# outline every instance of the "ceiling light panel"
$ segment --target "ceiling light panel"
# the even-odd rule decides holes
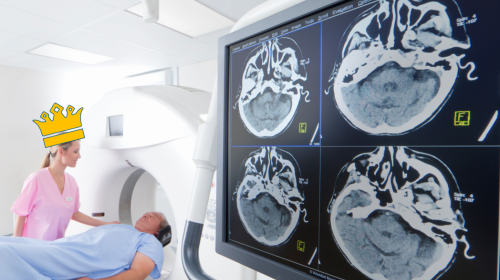
[[[79,50],[57,45],[48,43],[49,44],[44,45],[29,52],[29,53],[43,56],[65,60],[85,64],[92,65],[100,63],[107,61],[114,59],[113,58],[95,54]]]
[[[227,18],[205,6],[193,0],[160,0],[160,17],[158,23],[192,37],[194,37],[205,34],[227,27],[234,25],[233,21]],[[128,9],[129,11],[142,17],[142,3],[141,3]]]

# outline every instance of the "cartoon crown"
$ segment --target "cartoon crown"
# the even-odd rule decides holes
[[[81,115],[83,108],[80,108],[75,114],[73,112],[75,108],[73,106],[69,105],[66,110],[66,118],[62,113],[63,107],[56,103],[54,103],[50,111],[54,115],[53,120],[52,121],[47,113],[42,111],[41,118],[46,121],[33,120],[39,127],[43,136],[49,136],[42,139],[44,140],[45,148],[63,143],[85,138],[81,122]],[[81,128],[76,130],[75,128]]]

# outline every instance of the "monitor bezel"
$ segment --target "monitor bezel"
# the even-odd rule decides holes
[[[286,265],[246,250],[227,241],[227,228],[229,224],[227,219],[228,209],[228,191],[226,187],[228,162],[228,129],[229,79],[229,48],[233,45],[292,22],[330,7],[336,6],[350,0],[319,0],[309,1],[305,1],[245,27],[220,38],[218,42],[218,65],[217,92],[217,131],[218,138],[217,145],[217,178],[216,183],[217,193],[216,216],[217,220],[216,231],[216,252],[228,258],[275,279],[309,279],[314,280],[318,278]]]

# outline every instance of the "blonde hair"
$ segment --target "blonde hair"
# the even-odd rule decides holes
[[[65,151],[71,146],[74,141],[69,142],[63,143],[53,146],[52,145],[49,149],[49,152],[45,155],[40,168],[41,169],[45,168],[50,166],[50,161],[51,163],[50,157],[55,157],[57,154],[58,148],[60,147],[64,149]]]

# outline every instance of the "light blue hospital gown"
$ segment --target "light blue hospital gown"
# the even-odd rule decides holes
[[[77,279],[85,276],[92,279],[106,278],[120,273],[129,269],[136,252],[140,252],[152,259],[155,263],[155,267],[149,276],[159,279],[163,260],[163,247],[154,235],[140,232],[130,225],[117,225],[113,224],[97,227],[80,234],[51,241],[46,241],[20,237],[0,237],[0,280],[7,280],[48,280]]]

